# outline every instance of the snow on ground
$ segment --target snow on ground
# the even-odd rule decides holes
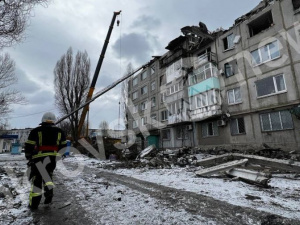
[[[189,172],[189,168],[180,168],[176,167],[171,169],[149,169],[145,168],[135,169],[120,169],[109,171],[139,179],[156,183],[162,185],[196,193],[212,197],[235,205],[253,208],[283,216],[289,218],[300,219],[300,209],[299,205],[300,195],[300,178],[290,178],[294,175],[286,174],[281,174],[273,175],[269,184],[272,187],[268,189],[245,183],[241,181],[233,181],[229,179],[215,178],[206,178],[196,177],[194,172]],[[100,162],[94,159],[84,159],[87,166],[96,168],[106,162]],[[258,197],[259,198],[253,200],[247,199],[247,195]]]
[[[100,161],[82,156],[68,157],[63,161],[76,165],[79,169],[66,173],[66,169],[62,163],[58,163],[56,171],[57,175],[74,195],[75,199],[90,213],[90,218],[95,221],[105,224],[203,224],[214,224],[213,221],[203,223],[204,218],[190,214],[185,211],[172,208],[172,206],[165,207],[157,200],[121,185],[111,184],[106,184],[102,178],[95,175],[89,176],[81,172],[83,168],[87,166],[95,170],[94,174],[103,170],[102,165],[115,162],[104,161]],[[135,169],[124,169],[110,170],[109,172],[120,174],[151,182],[208,196],[236,205],[253,208],[290,218],[300,219],[300,209],[299,205],[300,193],[300,178],[292,178],[293,174],[281,174],[273,175],[270,184],[272,188],[267,189],[244,183],[240,181],[232,181],[228,179],[216,178],[198,178],[188,167],[184,168],[175,167],[171,169],[151,169],[147,168]],[[7,154],[0,154],[0,220],[0,224],[33,224],[33,218],[31,213],[27,208],[30,185],[25,175],[26,167],[26,161],[24,155],[14,156]],[[255,196],[259,198],[253,200],[247,199],[247,195]]]

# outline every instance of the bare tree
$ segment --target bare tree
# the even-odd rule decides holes
[[[11,86],[17,82],[17,78],[14,72],[15,72],[15,62],[10,58],[9,54],[2,54],[4,55],[0,55],[0,122],[3,123],[3,117],[13,110],[10,109],[11,104],[17,104],[24,103],[25,100],[23,96],[18,91],[14,90]]]
[[[104,137],[107,137],[108,136],[108,132],[109,126],[107,121],[104,121],[100,122],[100,123],[99,127],[101,131],[101,135]]]
[[[55,89],[55,103],[58,107],[60,112],[63,114],[68,114],[83,104],[86,98],[89,86],[90,80],[89,76],[90,72],[90,60],[86,51],[82,52],[78,51],[74,60],[73,56],[73,52],[71,46],[67,52],[67,53],[63,55],[56,65],[54,71],[55,81],[54,79]],[[82,109],[69,116],[69,120],[71,125],[71,134],[74,141],[77,142],[78,138],[78,127],[81,113]]]
[[[11,46],[13,43],[18,42],[23,38],[23,34],[27,24],[27,22],[30,16],[31,11],[36,4],[46,3],[49,0],[0,0],[0,48]]]

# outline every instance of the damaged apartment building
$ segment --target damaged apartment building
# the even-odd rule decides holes
[[[198,26],[186,26],[181,29],[182,35],[169,42],[166,53],[161,56],[154,56],[148,67],[128,81],[128,129],[133,130],[144,147],[154,144],[158,148],[177,148],[185,146],[200,147],[206,149],[218,146],[229,149],[253,149],[260,148],[264,144],[285,150],[297,150],[300,145],[300,27],[300,0],[265,0],[248,13],[236,19],[232,27],[227,30],[219,29],[213,32],[209,31],[205,24],[200,22]]]

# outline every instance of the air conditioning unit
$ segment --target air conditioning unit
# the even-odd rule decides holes
[[[222,120],[218,120],[217,123],[218,126],[225,126],[226,125],[226,121]]]
[[[193,130],[193,126],[191,125],[187,125],[187,130]]]

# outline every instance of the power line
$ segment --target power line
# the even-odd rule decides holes
[[[39,114],[42,113],[54,110],[55,108],[54,109],[50,109],[43,111],[42,111],[35,113],[23,115],[12,117],[5,117],[3,118],[10,119],[19,118],[26,117]]]

